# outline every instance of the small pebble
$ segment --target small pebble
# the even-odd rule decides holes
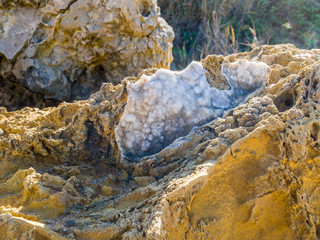
[[[126,171],[122,169],[121,168],[121,172],[120,175],[118,179],[121,181],[123,181],[127,180],[128,176],[128,175],[127,171]]]
[[[102,186],[101,190],[101,194],[104,196],[108,196],[112,195],[112,190],[114,190],[110,187],[106,186]]]
[[[148,184],[153,182],[157,180],[154,177],[150,176],[143,176],[141,177],[135,177],[134,179],[138,184],[141,187],[148,185]]]

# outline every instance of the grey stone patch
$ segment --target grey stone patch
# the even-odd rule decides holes
[[[28,40],[32,35],[37,26],[40,21],[38,14],[38,9],[24,8],[18,10],[14,10],[10,12],[4,10],[0,10],[0,24],[1,28],[0,35],[0,53],[4,55],[8,60],[13,60],[26,44]]]

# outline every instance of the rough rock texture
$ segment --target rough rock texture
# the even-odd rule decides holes
[[[97,91],[103,82],[119,83],[124,77],[137,74],[145,68],[156,67],[168,68],[172,60],[171,48],[174,34],[172,30],[160,16],[160,12],[155,0],[150,1],[142,0],[121,0],[113,1],[91,0],[50,0],[46,1],[30,0],[9,1],[5,0],[0,2],[0,87],[1,91],[0,102],[11,109],[32,105],[40,107],[53,105],[64,100],[87,99],[93,92]],[[24,99],[20,99],[15,87],[21,88],[21,94],[26,95]]]
[[[40,110],[28,108],[12,113],[1,108],[0,119],[0,238],[7,239],[246,239],[316,239],[320,237],[320,77],[320,50],[300,50],[291,45],[261,46],[250,52],[226,56],[209,56],[202,61],[209,84],[222,89],[228,89],[226,80],[221,71],[221,64],[235,62],[239,59],[264,62],[271,68],[265,88],[254,92],[239,106],[226,112],[223,116],[195,129],[188,135],[176,140],[173,144],[154,155],[129,159],[121,156],[115,137],[115,130],[125,109],[127,98],[126,84],[138,81],[142,77],[124,79],[120,85],[104,84],[99,91],[88,100],[61,104],[57,107]],[[151,76],[155,70],[144,70],[143,74]]]

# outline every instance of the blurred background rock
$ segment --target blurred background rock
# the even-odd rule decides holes
[[[2,0],[0,4],[0,105],[12,110],[18,109],[27,106],[44,107],[56,105],[62,101],[68,101],[88,99],[90,95],[98,90],[103,82],[110,82],[117,85],[124,77],[137,75],[141,70],[148,68],[169,68],[172,58],[172,42],[174,35],[172,29],[160,16],[160,10],[156,4],[156,0],[120,0],[114,1],[92,0],[49,0],[45,1],[35,0]]]

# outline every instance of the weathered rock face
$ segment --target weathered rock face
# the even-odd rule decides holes
[[[115,136],[115,130],[124,112],[127,100],[127,84],[137,82],[146,77],[141,74],[136,78],[126,78],[118,85],[104,84],[99,91],[88,100],[61,104],[57,107],[40,110],[28,108],[12,113],[1,108],[0,120],[0,234],[3,238],[46,239],[245,239],[315,239],[320,236],[319,188],[320,144],[320,50],[300,50],[291,45],[261,46],[250,52],[226,56],[209,56],[201,62],[206,71],[206,77],[209,84],[220,89],[229,89],[228,82],[221,70],[222,63],[231,66],[239,59],[262,62],[268,65],[270,69],[265,87],[254,92],[240,105],[224,113],[223,116],[195,129],[188,135],[179,139],[157,154],[129,159],[122,157]],[[152,76],[156,70],[143,70],[144,75]]]
[[[103,82],[119,83],[124,77],[137,74],[145,68],[156,67],[168,68],[172,60],[171,48],[174,34],[172,30],[160,16],[156,1],[134,0],[105,1],[99,0],[65,0],[35,1],[23,0],[21,1],[1,1],[0,6],[0,79],[3,85],[2,92],[8,93],[9,88],[5,86],[12,84],[24,86],[26,95],[30,91],[36,94],[31,94],[28,103],[17,98],[11,101],[0,101],[10,108],[35,105],[39,107],[53,105],[55,101],[87,99],[93,92],[97,91]],[[14,90],[10,90],[9,95],[14,95]],[[9,97],[0,95],[3,100]]]

